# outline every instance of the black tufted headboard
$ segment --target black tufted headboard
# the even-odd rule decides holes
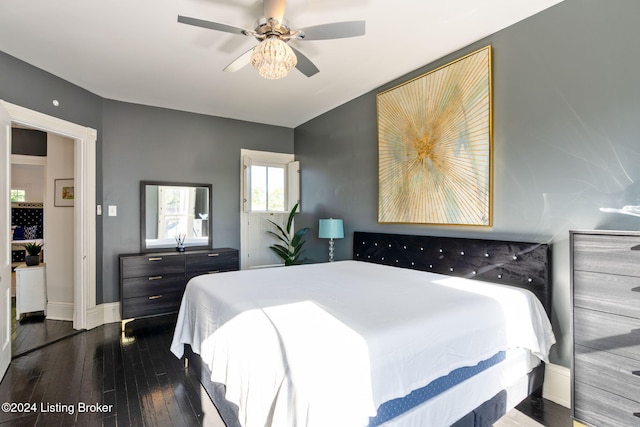
[[[550,317],[551,309],[550,248],[548,244],[476,239],[406,235],[363,232],[355,232],[353,243],[353,259],[363,261],[419,270],[516,286],[530,290],[539,298]]]

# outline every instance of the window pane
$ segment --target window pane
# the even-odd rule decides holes
[[[285,211],[284,195],[285,193],[284,189],[285,183],[285,172],[284,168],[276,167],[268,167],[268,210],[273,211]]]
[[[23,190],[12,189],[10,193],[11,195],[11,202],[22,202],[26,201],[26,192],[27,191]]]
[[[251,209],[254,211],[267,211],[267,167],[263,166],[251,166]]]

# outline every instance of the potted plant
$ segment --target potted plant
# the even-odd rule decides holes
[[[40,253],[43,245],[39,243],[34,242],[30,242],[23,245],[28,254],[25,258],[25,263],[29,266],[39,265],[40,259]]]
[[[303,228],[292,234],[292,225],[295,214],[299,204],[297,202],[289,214],[286,228],[284,228],[269,219],[266,219],[277,228],[277,232],[271,231],[267,232],[276,237],[283,244],[275,244],[270,246],[270,249],[274,251],[284,262],[285,266],[300,264],[304,261],[300,259],[302,252],[302,248],[305,242],[303,237],[309,229],[309,227]]]

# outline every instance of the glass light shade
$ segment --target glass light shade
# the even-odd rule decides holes
[[[297,63],[297,57],[291,48],[283,41],[276,37],[269,37],[258,44],[252,52],[250,61],[252,65],[259,73],[263,78],[272,79],[279,79],[285,77],[289,72]]]
[[[344,238],[343,219],[319,219],[319,229],[318,238]]]

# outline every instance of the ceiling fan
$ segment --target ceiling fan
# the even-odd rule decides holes
[[[251,63],[263,77],[273,79],[284,77],[294,67],[300,71],[309,78],[320,71],[313,62],[298,50],[289,45],[290,40],[323,40],[345,38],[360,36],[365,34],[365,21],[358,21],[340,22],[313,26],[302,29],[292,30],[284,20],[284,13],[286,5],[286,0],[263,0],[264,16],[259,19],[254,30],[250,30],[215,22],[178,15],[178,22],[199,27],[236,34],[255,37],[259,41],[258,45],[245,52],[225,67],[223,71],[234,72]]]

